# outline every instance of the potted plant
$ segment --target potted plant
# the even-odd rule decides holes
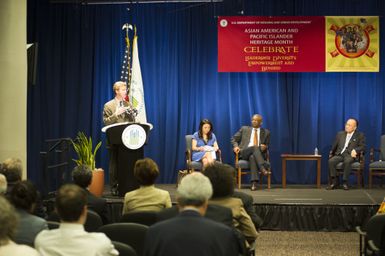
[[[101,196],[103,192],[104,188],[104,173],[103,169],[95,167],[95,158],[96,154],[102,143],[101,141],[97,143],[94,149],[93,147],[92,138],[86,136],[83,132],[79,132],[75,140],[71,141],[74,149],[79,159],[73,159],[77,165],[85,165],[89,166],[93,173],[92,181],[89,187],[90,192],[97,196]]]

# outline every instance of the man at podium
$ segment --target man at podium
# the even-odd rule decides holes
[[[127,88],[126,83],[121,81],[116,81],[113,86],[113,90],[115,94],[115,98],[109,101],[104,105],[103,114],[103,119],[104,125],[110,125],[115,123],[128,122],[135,122],[135,110],[129,102],[125,100],[127,93]],[[118,179],[116,163],[116,154],[115,150],[112,145],[109,145],[110,158],[109,165],[109,176],[111,191],[113,195],[118,195]]]
[[[126,83],[121,81],[116,81],[113,86],[113,90],[115,94],[115,98],[109,101],[104,105],[103,114],[103,119],[104,125],[108,125],[116,123],[125,122],[135,122],[135,111],[129,102],[125,100],[127,94],[127,90]]]

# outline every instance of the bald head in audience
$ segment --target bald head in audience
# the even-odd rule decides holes
[[[2,174],[0,172],[0,195],[3,194],[5,194],[7,190],[7,182],[6,177]]]

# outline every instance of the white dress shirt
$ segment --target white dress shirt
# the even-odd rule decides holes
[[[10,241],[5,245],[0,246],[0,255],[3,256],[39,256],[38,252],[34,249],[29,246],[25,245],[21,245],[17,244],[12,241]]]
[[[105,234],[101,233],[86,232],[82,224],[68,223],[61,223],[59,229],[45,230],[38,234],[35,240],[35,247],[42,256],[72,256],[76,255],[85,256],[102,256],[119,255],[118,251],[114,247],[109,238]]]
[[[341,154],[345,151],[348,146],[349,143],[354,133],[354,130],[353,132],[349,134],[349,133],[347,134],[344,147],[342,151],[341,150]]]
[[[249,147],[255,146],[254,145],[254,136],[256,130],[257,132],[258,144],[257,146],[261,145],[260,144],[260,128],[253,128],[250,136],[250,140],[248,146]]]

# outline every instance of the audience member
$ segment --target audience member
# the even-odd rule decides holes
[[[6,194],[7,190],[7,181],[5,176],[1,173],[0,174],[0,195],[2,195]]]
[[[159,175],[159,170],[157,165],[152,159],[148,158],[138,160],[135,164],[134,171],[134,175],[140,184],[140,188],[125,194],[123,210],[123,214],[133,211],[159,211],[166,208],[170,208],[172,205],[170,196],[168,191],[156,188],[155,188],[154,184],[156,179]]]
[[[74,183],[82,188],[83,188],[87,195],[87,202],[88,209],[92,210],[98,214],[101,218],[103,222],[103,224],[108,224],[107,209],[107,203],[105,199],[97,197],[91,193],[88,189],[89,185],[91,184],[92,178],[92,172],[90,168],[88,166],[84,165],[80,165],[75,167],[72,172],[72,176]]]
[[[262,227],[263,221],[261,217],[256,214],[255,208],[253,204],[253,197],[250,195],[240,191],[234,191],[232,197],[238,198],[242,200],[243,206],[247,213],[250,217],[257,231],[258,230]]]
[[[60,218],[61,222],[59,229],[49,230],[45,230],[38,234],[35,240],[35,247],[42,256],[83,255],[91,256],[114,255],[118,255],[118,254],[110,240],[103,233],[89,233],[84,230],[84,225],[87,215],[87,195],[85,190],[76,185],[72,184],[68,184],[62,186],[58,191],[55,204],[57,212]]]
[[[177,217],[155,224],[149,228],[146,238],[144,256],[150,256],[154,255],[161,256],[171,256],[175,255],[194,256],[198,255],[203,256],[215,256],[238,255],[241,249],[234,231],[230,228],[220,223],[202,217],[206,212],[208,201],[212,194],[212,188],[209,180],[199,172],[195,172],[183,178],[177,192],[177,201],[180,209],[180,213]]]
[[[6,177],[8,185],[7,188],[7,193],[8,193],[12,190],[13,185],[22,180],[22,171],[23,169],[21,160],[17,158],[7,158],[2,164],[1,173]]]
[[[29,246],[33,247],[35,238],[39,232],[43,230],[48,228],[46,220],[31,214],[36,206],[37,195],[37,191],[34,185],[29,181],[20,181],[14,185],[12,189],[9,194],[9,199],[15,208],[19,218],[19,224],[16,230],[16,234],[14,239],[16,243],[29,245]]]
[[[254,243],[258,235],[255,227],[250,217],[245,210],[242,203],[241,199],[232,197],[234,190],[234,168],[229,165],[216,162],[204,168],[204,174],[210,179],[213,189],[213,197],[210,199],[209,204],[216,204],[231,208],[233,213],[234,225],[238,230],[240,230],[250,244]]]
[[[10,255],[15,256],[37,256],[38,254],[35,249],[25,245],[19,245],[12,241],[16,230],[17,224],[17,216],[13,207],[3,196],[0,196],[0,239],[0,255],[4,255],[6,256]]]
[[[2,163],[2,167],[1,172],[5,175],[8,184],[7,189],[6,196],[11,191],[14,185],[18,182],[22,180],[22,175],[23,169],[22,162],[20,159],[16,158],[8,158]],[[42,202],[41,195],[39,191],[37,191],[38,195],[37,196],[36,206],[35,206],[33,214],[42,218],[46,218],[47,217],[45,209]]]
[[[208,205],[207,209],[204,216],[205,217],[212,220],[219,222],[226,225],[226,226],[233,227],[233,222],[232,211],[228,207],[224,207],[219,205]],[[175,217],[179,214],[179,211],[178,206],[175,205],[170,208],[165,209],[157,213],[157,221],[161,221],[169,219]]]

